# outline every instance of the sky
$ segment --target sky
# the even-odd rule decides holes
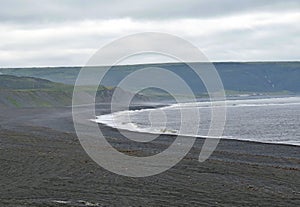
[[[294,0],[211,0],[143,0],[108,0],[2,0],[0,10],[0,67],[62,66],[83,66],[95,52],[105,45],[116,39],[132,34],[142,32],[163,32],[181,37],[198,47],[210,61],[300,61],[300,0]],[[131,63],[154,62],[163,62],[164,58],[158,57],[138,58]]]

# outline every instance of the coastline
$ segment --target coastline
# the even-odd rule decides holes
[[[118,111],[111,114],[106,112],[100,115],[95,119],[91,119],[91,121],[116,129],[127,132],[132,132],[156,135],[160,135],[161,134],[169,136],[178,136],[177,132],[172,132],[172,130],[160,131],[162,130],[152,131],[141,128],[137,126],[131,126],[129,127],[123,124],[116,126],[113,122],[111,117],[110,120],[104,119],[105,120],[98,119],[104,116],[115,114],[118,114],[126,112],[136,112],[144,110],[159,109],[179,106],[177,103],[169,103],[164,105],[160,104],[153,105],[151,104],[147,105],[139,104],[141,105],[131,106],[129,110],[123,111]],[[300,146],[300,143],[293,141],[289,143],[282,141],[271,141],[257,140],[248,138],[230,137],[226,136],[218,137],[211,137],[199,135],[194,136],[189,134],[180,134],[179,136],[188,138],[189,137],[193,137],[205,139],[207,138],[227,140],[235,140],[249,142],[269,144],[285,145],[292,146]],[[230,101],[234,101],[257,100],[266,100],[271,99],[276,100],[283,98],[299,98],[299,96],[284,96],[276,97],[265,97],[261,99],[263,97],[259,97],[248,99],[238,99],[241,97],[231,97]],[[205,100],[201,103],[205,103],[206,98]],[[184,104],[190,104],[188,102]],[[297,105],[300,103],[296,103]]]
[[[195,136],[198,139],[216,139],[228,141],[233,141],[231,140],[243,142],[256,143],[274,145],[282,145],[287,146],[300,147],[300,145],[278,142],[277,143],[258,141],[242,139],[232,138],[220,137],[222,138],[209,137],[199,135]],[[103,127],[104,126],[109,127],[109,128],[125,132],[129,132],[138,134],[159,135],[174,137],[174,138],[178,136],[188,138],[192,137],[194,136],[188,135],[184,135],[186,134],[179,135],[166,132],[147,132],[131,130],[127,129],[123,129],[111,126],[107,124],[101,123],[99,123],[97,124]]]

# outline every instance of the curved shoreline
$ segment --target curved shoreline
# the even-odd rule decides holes
[[[97,121],[98,118],[99,117],[103,116],[112,115],[115,113],[132,112],[137,112],[143,110],[154,110],[159,108],[160,109],[170,107],[177,107],[175,106],[179,104],[177,103],[173,104],[166,105],[160,104],[156,105],[140,105],[131,107],[129,110],[123,111],[117,111],[119,112],[101,114],[100,116],[97,116],[97,119],[93,119],[90,121],[93,121],[99,124],[102,124],[106,126],[110,127],[114,129],[125,131],[138,133],[142,133],[156,135],[180,136],[183,137],[193,137],[205,139],[207,138],[218,139],[233,140],[249,142],[260,143],[269,144],[284,145],[291,146],[295,146],[299,147],[300,143],[295,143],[268,141],[263,141],[247,139],[237,138],[233,138],[235,137],[229,138],[228,136],[216,137],[212,137],[199,135],[193,136],[195,135],[183,134],[177,134],[169,132],[168,130],[163,132],[161,131],[150,131],[144,130],[141,128],[136,127],[131,129],[127,127],[124,124],[124,127],[116,126],[112,124],[102,121]],[[293,97],[286,97],[289,98],[295,98]]]
[[[136,131],[124,129],[113,127],[103,123],[98,123],[98,125],[107,127],[111,129],[115,129],[115,130],[128,132],[140,134],[160,135],[163,136],[175,137],[179,136],[181,137],[190,138],[194,136],[186,135],[178,135],[170,133],[159,133],[143,132]],[[213,138],[211,137],[209,138],[222,140],[229,141],[234,141],[250,143],[260,144],[275,145],[295,147],[300,147],[300,145],[294,144],[282,143],[264,142],[257,141],[251,140],[246,140],[231,138],[233,139],[227,138]],[[195,137],[198,139],[206,139],[210,137],[205,137],[200,135]]]

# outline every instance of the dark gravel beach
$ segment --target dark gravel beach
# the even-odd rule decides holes
[[[112,173],[99,166],[85,153],[78,140],[73,128],[71,112],[71,108],[31,108],[20,109],[0,108],[0,206],[300,206],[300,148],[296,146],[247,142],[232,140],[222,140],[213,154],[207,161],[199,164],[198,159],[203,140],[199,138],[190,152],[178,165],[159,175],[143,178],[132,178],[120,176]],[[141,156],[165,149],[174,137],[165,135],[148,145],[141,145],[122,138],[117,130],[104,126],[100,126],[103,132],[109,137],[108,141],[119,150],[127,154]],[[99,113],[104,113],[108,110],[104,107]]]

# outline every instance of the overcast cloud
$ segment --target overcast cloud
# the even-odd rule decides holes
[[[205,1],[197,0],[171,0],[149,1],[133,0],[129,1],[73,0],[2,0],[0,10],[0,67],[79,65],[84,65],[94,52],[102,46],[113,40],[132,33],[151,31],[168,33],[180,36],[191,42],[202,50],[211,61],[247,61],[270,60],[300,60],[300,0],[292,0],[278,1],[248,0],[239,1],[233,0],[209,0]],[[151,61],[164,61],[161,59],[152,57]]]

